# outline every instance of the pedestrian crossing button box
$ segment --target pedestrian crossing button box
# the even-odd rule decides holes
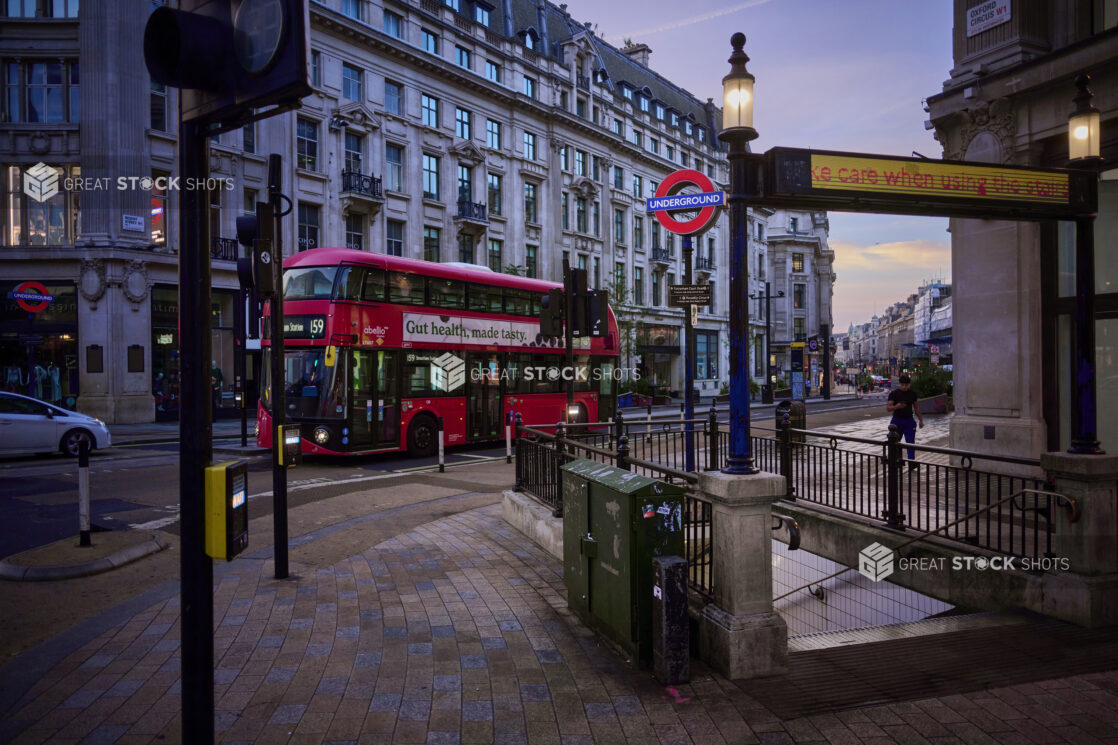
[[[205,469],[205,514],[204,521],[206,554],[212,558],[230,560],[247,547],[248,539],[247,495],[247,461],[231,461],[210,466]]]
[[[279,425],[276,440],[280,445],[278,452],[278,465],[286,467],[292,467],[301,464],[302,454],[300,424]]]

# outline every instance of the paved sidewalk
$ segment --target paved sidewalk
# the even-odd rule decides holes
[[[1052,622],[792,655],[790,674],[760,681],[727,682],[693,659],[692,683],[674,688],[658,686],[648,671],[633,670],[567,611],[560,564],[502,521],[499,505],[493,503],[418,525],[387,539],[361,539],[392,522],[391,509],[293,538],[292,579],[274,581],[269,548],[215,567],[215,670],[218,743],[480,743],[566,745],[641,743],[873,743],[1118,743],[1118,642],[1112,632],[1087,631]],[[181,736],[181,667],[177,581],[76,627],[0,668],[0,743],[175,743]],[[457,500],[496,501],[501,483],[512,482],[512,466],[497,462],[455,469],[454,477],[491,493],[444,490],[449,512]]]

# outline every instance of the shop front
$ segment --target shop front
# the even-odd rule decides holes
[[[0,300],[3,304],[0,316],[0,367],[3,371],[2,385],[4,390],[30,396],[72,410],[76,408],[79,389],[78,353],[79,347],[76,285],[72,282],[27,280],[0,282]]]
[[[681,353],[680,338],[680,327],[667,325],[645,325],[639,331],[636,348],[641,355],[641,378],[649,381],[653,395],[677,395],[682,388],[681,372],[677,375]]]

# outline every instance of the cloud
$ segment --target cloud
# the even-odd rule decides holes
[[[637,39],[668,31],[672,31],[689,26],[709,21],[736,12],[767,3],[771,0],[751,0],[747,2],[699,15],[661,25],[628,32],[607,38],[611,43],[620,44],[626,39]]]
[[[845,330],[850,323],[863,323],[889,306],[915,293],[921,284],[928,280],[937,279],[949,282],[951,258],[949,241],[913,240],[864,245],[842,240],[832,240],[828,242],[835,255],[834,268],[837,278],[835,283],[832,309],[836,330]]]

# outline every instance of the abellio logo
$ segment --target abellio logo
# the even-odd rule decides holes
[[[876,542],[864,548],[859,554],[858,569],[860,573],[875,582],[886,578],[894,572],[894,551]]]
[[[34,201],[43,202],[51,198],[59,192],[59,174],[56,169],[40,161],[23,173],[23,193]]]

